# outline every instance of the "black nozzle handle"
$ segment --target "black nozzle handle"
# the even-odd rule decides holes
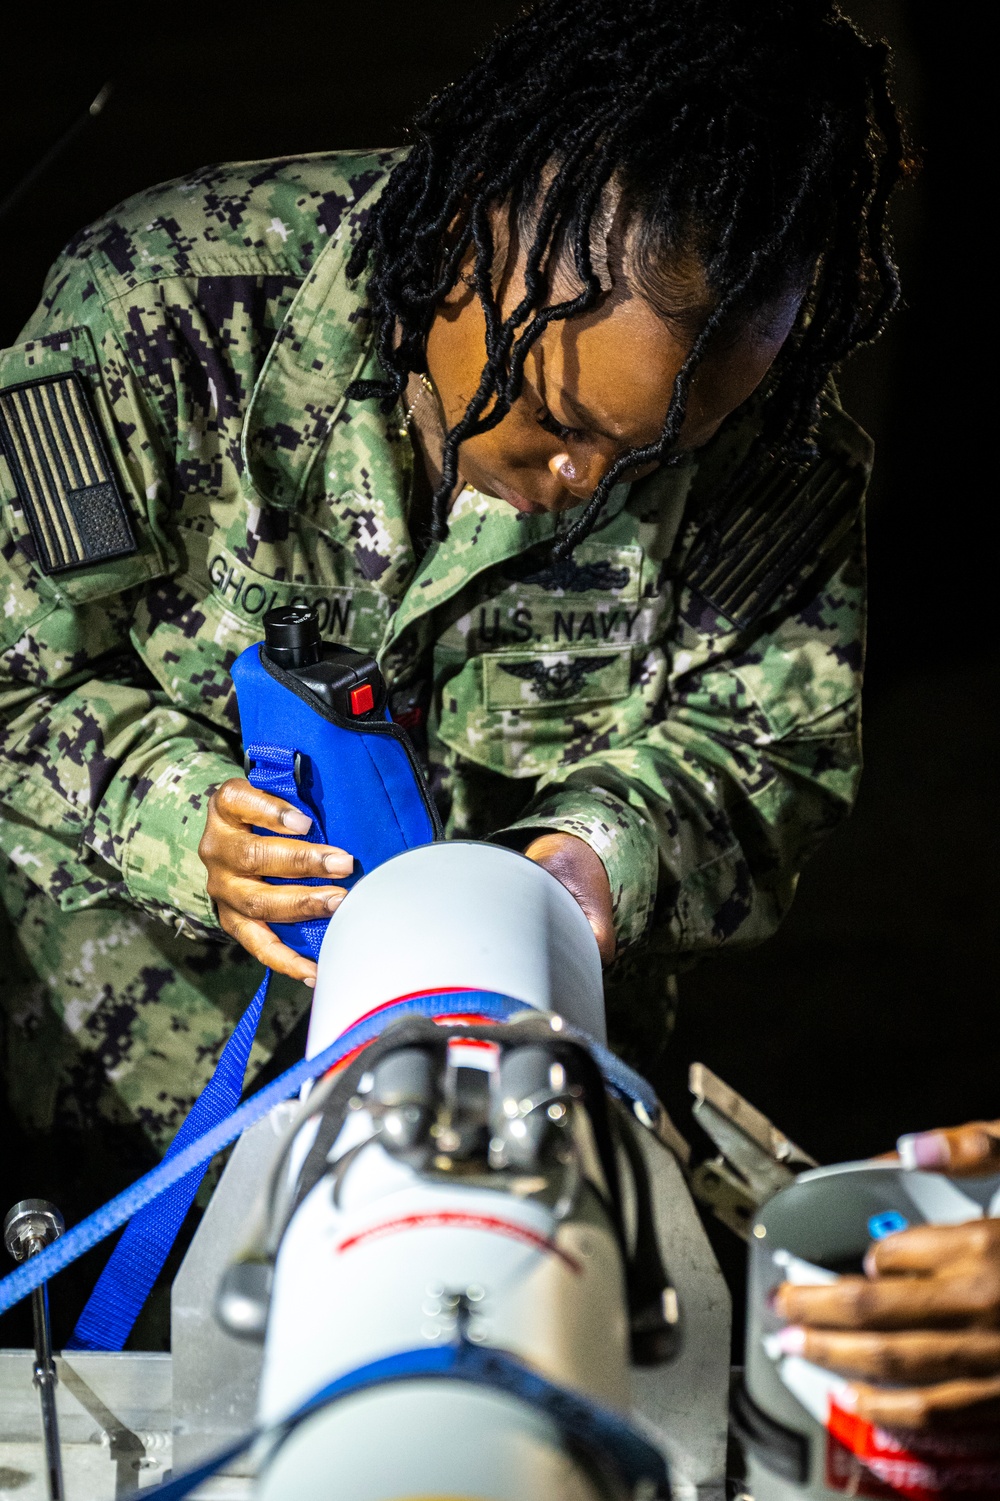
[[[312,666],[320,660],[321,637],[317,610],[311,606],[291,605],[272,610],[264,616],[265,643],[264,648],[268,657],[277,665],[286,669]]]

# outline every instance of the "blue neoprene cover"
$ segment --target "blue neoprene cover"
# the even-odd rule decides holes
[[[251,783],[268,789],[268,767],[278,771],[290,754],[297,757],[295,780],[298,797],[282,792],[288,801],[299,802],[315,822],[308,839],[342,848],[354,856],[354,874],[349,877],[307,882],[348,886],[392,856],[440,837],[440,824],[407,735],[387,714],[384,720],[348,720],[331,709],[290,673],[262,655],[260,643],[245,650],[231,667]],[[277,935],[298,952],[316,957],[316,923],[295,925],[270,924]]]

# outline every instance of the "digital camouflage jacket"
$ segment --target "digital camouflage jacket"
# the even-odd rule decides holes
[[[197,850],[211,789],[242,768],[230,667],[275,605],[315,602],[326,637],[379,653],[396,717],[417,728],[449,835],[525,841],[530,830],[567,830],[592,844],[609,872],[622,951],[655,932],[658,949],[678,957],[765,938],[784,914],[802,862],[850,808],[858,780],[863,611],[861,502],[870,459],[868,440],[831,400],[810,467],[772,466],[734,490],[730,483],[756,431],[752,409],[734,417],[710,445],[676,467],[614,492],[606,521],[569,562],[550,562],[553,517],[521,516],[505,503],[466,489],[454,505],[447,539],[417,560],[406,523],[414,454],[400,412],[344,398],[352,379],[378,374],[363,289],[345,277],[353,238],[397,157],[383,151],[214,167],[139,195],[80,235],[57,264],[20,345],[0,355],[2,599],[0,830],[5,855],[65,914],[122,899],[194,935],[218,928]],[[702,524],[724,494],[720,521]]]

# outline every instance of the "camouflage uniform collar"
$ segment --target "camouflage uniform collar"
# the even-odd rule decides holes
[[[373,346],[373,334],[364,297],[364,286],[348,280],[346,268],[367,212],[385,186],[384,174],[353,206],[299,288],[267,356],[247,409],[241,440],[244,486],[249,495],[271,506],[294,510],[305,494],[312,470],[345,404],[345,390],[359,375],[377,375]],[[387,420],[398,428],[398,416]]]
[[[457,498],[450,512],[447,536],[427,553],[391,622],[384,649],[397,640],[406,628],[432,609],[451,599],[475,576],[537,546],[554,541],[558,518],[553,514],[521,514],[506,502],[466,487]],[[623,509],[630,492],[629,485],[617,485],[610,495],[601,530],[610,525]]]

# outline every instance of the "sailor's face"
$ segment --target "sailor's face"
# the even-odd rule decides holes
[[[674,382],[690,349],[692,340],[659,316],[639,295],[611,293],[586,315],[550,324],[528,353],[522,394],[496,428],[464,442],[459,451],[460,480],[527,513],[566,510],[587,500],[611,465],[624,453],[659,440]],[[689,397],[679,444],[684,450],[702,446],[761,383],[793,326],[802,295],[792,291],[731,332],[718,350],[709,350],[700,362]],[[485,319],[477,294],[461,282],[439,311],[427,339],[428,366],[449,428],[460,420],[480,383],[485,355]],[[656,466],[650,465],[627,477],[636,479]]]

